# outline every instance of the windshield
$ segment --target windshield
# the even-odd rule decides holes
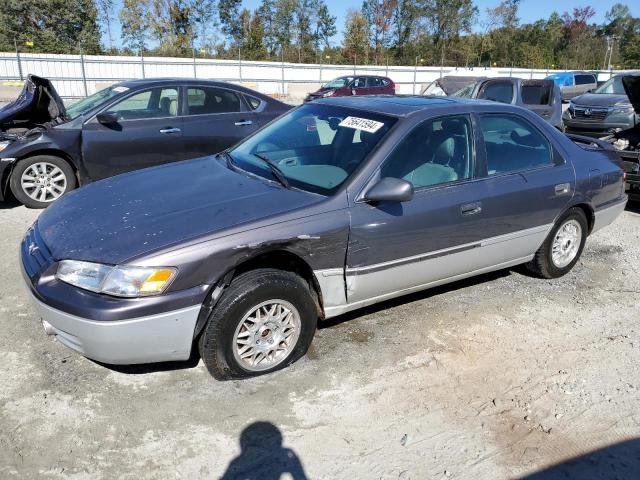
[[[272,180],[276,177],[265,159],[274,164],[290,186],[325,195],[333,194],[362,163],[389,130],[395,122],[395,118],[347,108],[325,105],[307,104],[285,115],[229,151],[230,156],[235,165],[249,172]]]
[[[323,85],[324,88],[341,88],[348,85],[355,78],[353,77],[339,77]]]
[[[475,85],[475,81],[457,91],[450,96],[466,98],[471,98]]]
[[[119,86],[115,85],[99,91],[74,103],[66,108],[68,116],[72,119],[84,114],[95,107],[108,100],[128,90],[128,87]]]
[[[438,80],[436,80],[429,84],[425,90],[424,89],[423,95],[440,96],[444,96],[448,95],[446,93],[441,86]]]
[[[622,76],[617,76],[610,79],[596,89],[593,93],[600,94],[613,94],[626,95],[622,82]]]

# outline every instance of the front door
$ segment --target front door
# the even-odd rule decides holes
[[[180,110],[179,86],[162,86],[134,93],[108,108],[106,112],[117,115],[117,123],[102,125],[95,116],[83,125],[82,138],[82,152],[84,164],[89,178],[96,180],[134,170],[179,160],[184,158],[184,148],[182,140],[182,118],[179,114]]]
[[[258,115],[245,104],[240,95],[233,91],[225,88],[197,86],[186,87],[186,114],[184,118],[184,140],[188,159],[215,154],[234,145],[260,127]]]
[[[371,204],[359,201],[351,209],[351,232],[347,257],[346,277],[348,302],[356,304],[410,291],[458,274],[481,267],[484,262],[474,253],[485,234],[482,228],[482,211],[478,204],[476,162],[471,121],[465,114],[428,120],[417,126],[396,148],[381,167],[378,178],[392,177],[405,179],[413,184],[415,191],[414,198],[408,202]]]

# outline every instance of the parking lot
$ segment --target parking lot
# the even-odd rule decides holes
[[[392,301],[333,320],[318,331],[309,355],[289,369],[248,381],[215,382],[200,362],[112,369],[83,358],[45,336],[29,302],[20,275],[17,250],[22,234],[40,212],[9,203],[0,206],[0,222],[3,238],[0,255],[0,478],[72,478],[76,479],[217,478],[248,468],[259,471],[252,478],[280,478],[273,472],[288,472],[291,478],[492,478],[522,477],[551,466],[550,474],[588,472],[596,478],[632,478],[623,474],[640,469],[637,440],[640,436],[640,369],[640,335],[638,305],[640,278],[640,208],[632,206],[611,226],[590,238],[580,263],[567,276],[553,281],[533,278],[518,269],[483,276]],[[566,459],[599,450],[594,456],[566,465]],[[624,448],[614,444],[631,439]]]

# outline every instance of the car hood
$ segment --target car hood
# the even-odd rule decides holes
[[[57,92],[49,80],[33,75],[29,75],[20,94],[17,99],[0,109],[0,129],[4,130],[19,127],[31,128],[53,122],[65,121],[68,117],[63,103]]]
[[[626,95],[612,94],[594,94],[588,93],[576,97],[572,99],[572,104],[579,106],[606,107],[610,107],[620,103],[625,103],[629,101]]]
[[[625,91],[630,102],[633,106],[636,113],[640,114],[640,75],[635,75],[633,76],[626,76],[622,78],[622,81]]]
[[[38,229],[45,243],[56,260],[71,259],[111,264],[119,264],[159,249],[204,236],[220,234],[226,229],[296,209],[319,201],[324,197],[300,191],[285,189],[277,185],[229,169],[215,157],[207,157],[142,170],[114,177],[94,183],[65,195],[45,210],[38,219]]]

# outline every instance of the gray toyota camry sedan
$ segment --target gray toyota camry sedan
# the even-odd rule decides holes
[[[236,146],[218,155],[155,167],[99,181],[68,194],[47,209],[26,234],[20,250],[24,275],[46,333],[83,355],[105,363],[126,364],[188,359],[196,348],[210,373],[219,380],[248,377],[279,370],[305,355],[319,321],[390,298],[486,272],[525,263],[534,275],[546,278],[561,277],[575,266],[590,234],[612,222],[625,207],[624,179],[617,155],[599,144],[576,144],[532,112],[514,106],[463,99],[389,96],[333,98],[305,104],[270,123]]]

